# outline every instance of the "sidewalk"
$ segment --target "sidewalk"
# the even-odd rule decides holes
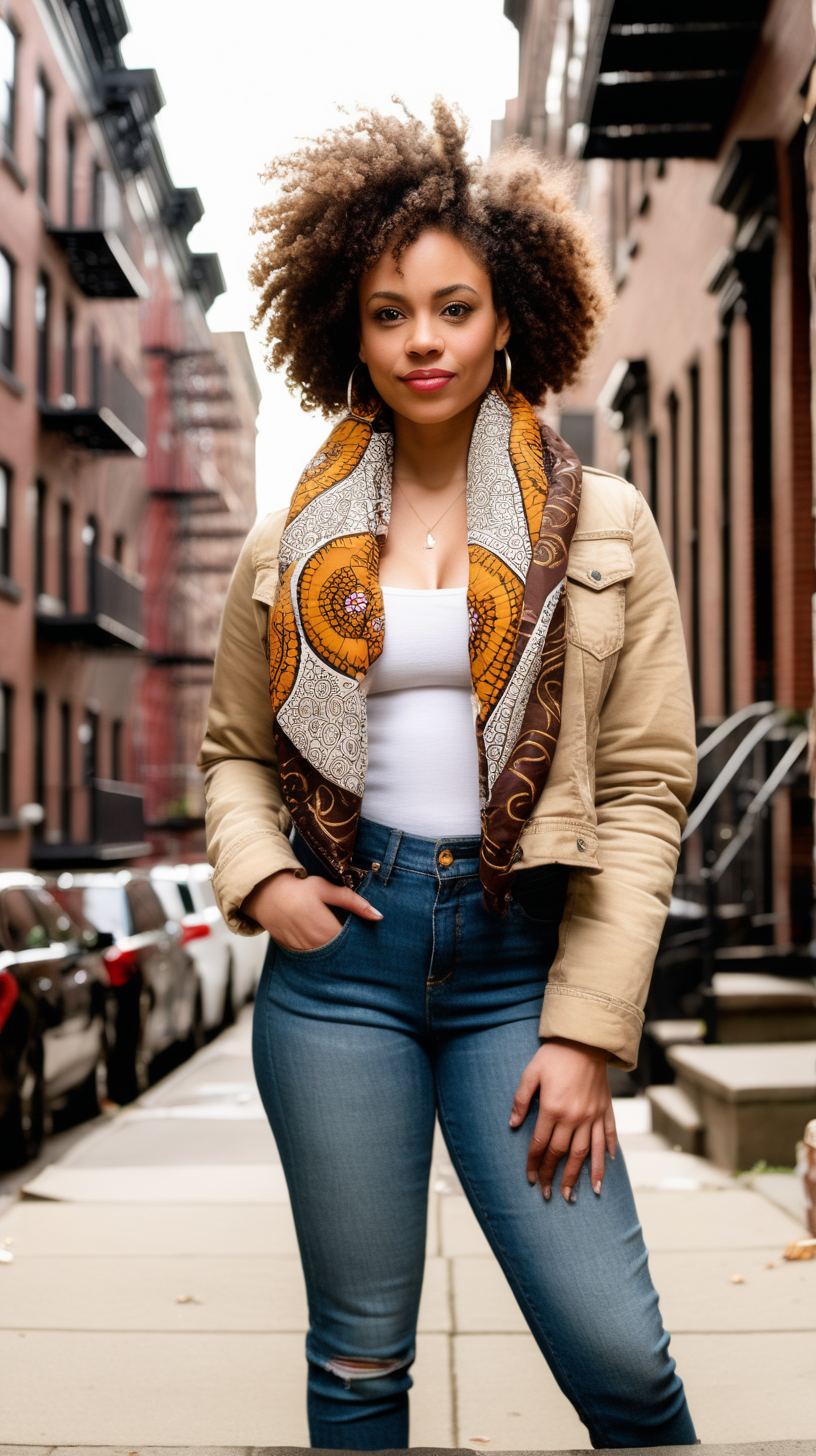
[[[15,1262],[0,1267],[1,1441],[33,1447],[119,1445],[124,1456],[138,1446],[306,1446],[304,1341],[306,1302],[285,1182],[252,1077],[249,1014],[243,1020],[115,1120],[91,1132],[28,1185],[28,1197],[0,1212],[0,1246],[9,1239]],[[639,1099],[615,1104],[664,1315],[703,1444],[814,1439],[816,1433],[816,1261],[783,1264],[782,1250],[804,1231],[792,1214],[698,1159],[672,1151],[646,1128],[647,1105]],[[426,1270],[412,1405],[412,1443],[419,1447],[448,1447],[551,1451],[589,1449],[585,1431],[548,1373],[439,1144],[432,1177]],[[791,1179],[768,1187],[772,1196],[791,1201]]]

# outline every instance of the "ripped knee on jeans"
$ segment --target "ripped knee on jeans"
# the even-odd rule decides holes
[[[344,1382],[348,1389],[352,1382],[375,1379],[390,1375],[409,1364],[411,1360],[411,1355],[392,1358],[378,1358],[366,1357],[356,1358],[335,1356],[324,1362],[324,1368]]]

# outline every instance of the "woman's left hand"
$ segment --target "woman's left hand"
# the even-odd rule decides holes
[[[524,1120],[535,1095],[539,1094],[539,1110],[528,1154],[527,1175],[530,1183],[540,1182],[544,1198],[550,1199],[552,1180],[558,1163],[566,1157],[560,1187],[565,1200],[575,1200],[574,1188],[586,1156],[591,1156],[591,1182],[595,1193],[600,1195],[604,1174],[606,1150],[614,1158],[617,1145],[616,1128],[606,1067],[606,1054],[600,1049],[564,1039],[553,1038],[542,1045],[525,1069],[513,1102],[510,1127],[519,1127]]]

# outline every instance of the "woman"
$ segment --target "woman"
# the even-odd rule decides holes
[[[631,485],[582,466],[531,407],[573,379],[608,305],[605,274],[561,176],[517,144],[484,167],[465,162],[465,125],[439,101],[432,133],[415,120],[367,114],[268,170],[284,185],[256,222],[265,236],[254,271],[274,367],[285,365],[305,404],[342,417],[299,481],[289,510],[259,522],[247,541],[227,598],[204,750],[209,849],[221,911],[234,930],[273,937],[254,1013],[256,1074],[287,1178],[310,1298],[308,1406],[315,1447],[375,1450],[408,1446],[408,1393],[424,1255],[427,1187],[436,1115],[466,1193],[554,1375],[599,1447],[692,1444],[696,1438],[662,1324],[615,1128],[606,1065],[634,1066],[651,966],[666,912],[696,757],[684,646],[671,576],[649,509]]]

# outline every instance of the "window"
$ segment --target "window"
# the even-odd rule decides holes
[[[48,198],[49,172],[49,154],[48,137],[49,127],[50,93],[44,76],[40,74],[35,85],[34,100],[34,123],[36,142],[36,174],[38,197],[47,204]]]
[[[670,433],[671,539],[671,563],[674,576],[677,581],[679,557],[679,400],[673,391],[668,398]]]
[[[649,503],[656,522],[658,521],[659,454],[659,442],[657,434],[652,431],[648,438]]]
[[[15,271],[14,264],[5,252],[0,249],[0,363],[8,372],[13,372],[14,364],[14,337]]]
[[[164,929],[166,919],[164,911],[151,885],[145,881],[133,879],[127,884],[126,890],[133,920],[135,934],[140,934]]]
[[[0,818],[8,818],[11,814],[11,765],[13,746],[13,704],[14,696],[13,689],[8,685],[0,684]]]
[[[47,488],[45,482],[41,479],[37,479],[36,486],[35,549],[34,554],[34,584],[35,596],[40,596],[46,592],[45,577],[45,525]]]
[[[123,751],[124,725],[122,721],[117,719],[112,721],[111,728],[111,778],[115,781],[122,781],[124,777],[123,770]]]
[[[690,563],[692,687],[697,714],[701,713],[701,639],[700,514],[700,368],[695,364],[689,368],[690,434],[690,500],[691,510]]]
[[[69,304],[65,308],[64,331],[64,392],[66,396],[75,397],[75,318],[73,310]]]
[[[90,225],[96,228],[103,227],[103,171],[98,162],[94,161],[92,170],[91,189],[91,208]]]
[[[44,947],[49,940],[44,927],[36,913],[31,898],[23,888],[10,888],[2,895],[2,905],[5,934],[9,947],[14,953]]]
[[[72,509],[70,501],[62,500],[60,504],[59,517],[59,597],[68,613],[71,609],[72,587],[72,573],[71,569],[72,561],[71,545],[72,521]]]
[[[14,138],[16,67],[16,36],[7,22],[0,18],[0,139],[10,151],[13,150]]]
[[[11,473],[7,467],[0,463],[0,576],[11,577]]]
[[[46,794],[45,777],[46,743],[47,701],[45,691],[35,691],[33,703],[34,733],[34,773],[33,796],[34,802],[44,807]],[[43,826],[36,826],[40,831]]]
[[[60,816],[61,834],[63,842],[70,842],[72,826],[71,761],[72,746],[71,739],[71,723],[72,717],[70,703],[62,702],[60,706]]]
[[[83,782],[92,786],[98,775],[99,714],[89,709],[86,712],[85,722],[80,731],[83,746]]]
[[[97,410],[101,405],[102,359],[101,347],[98,335],[94,329],[91,336],[90,363],[91,406]]]
[[[37,339],[37,390],[41,400],[46,400],[48,396],[48,375],[50,320],[50,287],[47,275],[40,273],[35,292],[35,320]]]
[[[66,201],[65,211],[66,226],[71,229],[74,225],[74,206],[76,162],[76,135],[73,121],[69,120],[66,127]]]
[[[118,565],[123,565],[124,561],[125,536],[121,533],[115,533],[113,541],[113,559]]]

